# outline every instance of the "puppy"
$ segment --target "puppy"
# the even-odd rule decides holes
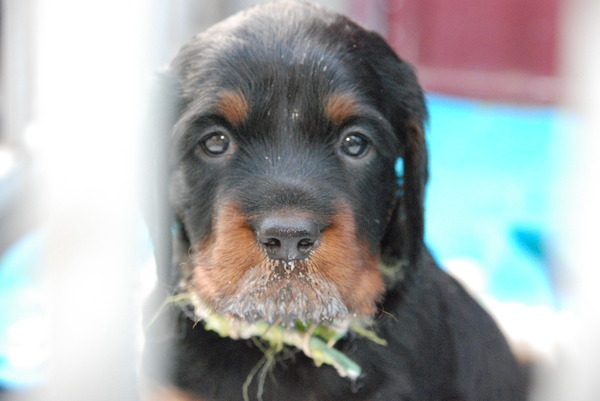
[[[158,263],[161,282],[154,295],[159,300],[183,294],[184,306],[176,303],[158,312],[159,320],[149,323],[146,348],[147,374],[164,389],[174,389],[167,399],[216,400],[411,400],[512,401],[525,399],[525,388],[520,369],[496,324],[455,280],[439,269],[424,245],[424,189],[427,179],[427,154],[423,128],[427,115],[424,96],[410,65],[400,59],[379,35],[369,32],[343,16],[310,4],[285,1],[259,6],[231,17],[185,44],[168,71],[173,83],[174,121],[169,135],[168,202],[173,213],[171,263]],[[316,327],[337,329],[338,337],[320,339],[361,369],[352,373],[316,358],[309,348],[284,341],[274,348],[268,333],[304,333],[307,343]],[[216,316],[227,327],[218,331],[206,318]],[[244,335],[262,325],[267,330]]]

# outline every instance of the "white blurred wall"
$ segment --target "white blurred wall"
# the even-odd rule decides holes
[[[560,172],[559,182],[554,191],[554,209],[556,220],[553,225],[556,240],[553,251],[555,258],[559,263],[565,296],[563,329],[570,335],[565,340],[561,361],[541,377],[533,401],[594,401],[599,399],[600,383],[600,136],[600,2],[596,0],[570,0],[563,3],[562,65],[565,81],[563,109],[565,122],[557,148],[557,165]]]
[[[38,194],[41,200],[42,217],[41,228],[45,237],[43,256],[50,350],[47,383],[39,399],[50,401],[81,401],[132,400],[136,399],[135,376],[135,328],[138,323],[133,294],[137,249],[135,229],[137,210],[135,197],[140,179],[139,151],[143,142],[142,124],[146,95],[146,72],[149,62],[147,35],[153,9],[143,0],[84,2],[77,0],[32,0],[32,65],[31,116],[27,129],[41,183]]]

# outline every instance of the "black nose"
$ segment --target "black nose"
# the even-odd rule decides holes
[[[267,252],[271,259],[292,261],[293,260],[301,260],[307,258],[312,250],[317,247],[320,236],[318,226],[313,220],[305,218],[293,216],[287,216],[283,217],[275,216],[267,216],[260,221],[257,232],[257,239]]]

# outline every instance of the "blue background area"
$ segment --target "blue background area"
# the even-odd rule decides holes
[[[441,263],[458,258],[475,262],[490,280],[489,294],[501,301],[514,301],[529,305],[554,305],[555,301],[549,278],[546,256],[544,251],[549,222],[549,194],[553,179],[552,146],[558,133],[559,116],[555,108],[493,104],[430,94],[429,103],[431,117],[427,132],[430,155],[430,177],[426,206],[426,240]],[[25,369],[15,366],[8,356],[11,345],[6,334],[8,327],[15,323],[41,314],[41,308],[27,295],[36,288],[35,274],[40,264],[42,242],[38,234],[32,232],[0,258],[0,387],[28,386],[40,379],[40,370],[34,367]]]
[[[39,232],[34,232],[26,235],[11,248],[0,257],[0,388],[26,388],[39,383],[43,374],[41,366],[22,364],[13,357],[14,351],[20,352],[26,344],[27,339],[13,338],[9,337],[8,329],[15,324],[26,320],[40,318],[43,314],[39,291],[40,271],[43,245],[41,236]]]
[[[455,258],[466,258],[480,265],[491,282],[490,294],[501,301],[517,301],[527,304],[555,304],[554,295],[551,288],[545,252],[550,214],[550,190],[554,176],[552,151],[559,127],[559,115],[556,108],[550,107],[491,104],[476,101],[432,95],[428,98],[431,117],[428,132],[428,143],[430,155],[430,177],[426,205],[426,240],[440,261]]]

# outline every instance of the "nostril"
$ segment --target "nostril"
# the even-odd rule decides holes
[[[314,248],[315,242],[313,239],[308,238],[304,238],[298,242],[297,248],[299,252],[307,253],[311,251]]]
[[[316,247],[320,237],[320,233],[317,224],[314,220],[296,216],[284,216],[270,215],[264,217],[256,223],[256,235],[259,243],[267,253],[270,258],[276,260],[301,260],[307,258]]]
[[[267,249],[271,251],[275,251],[280,248],[281,248],[281,241],[276,238],[267,238],[267,239],[263,241],[263,244]]]

